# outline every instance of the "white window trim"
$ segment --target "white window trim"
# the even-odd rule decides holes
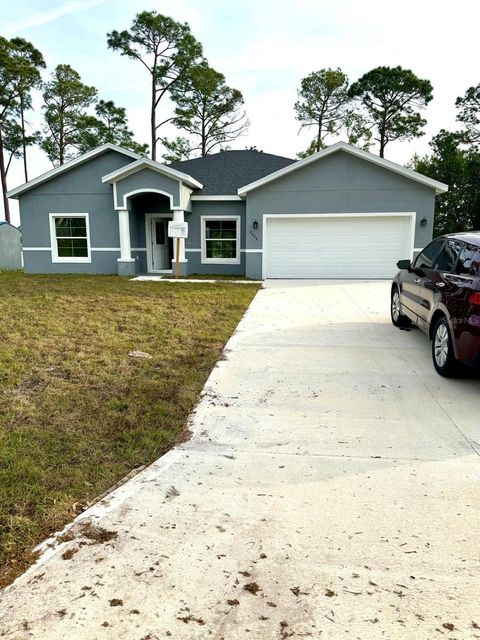
[[[222,215],[212,216],[206,215],[201,217],[201,264],[240,264],[241,260],[240,258],[241,250],[240,252],[241,234],[241,216],[231,215]],[[236,220],[236,258],[206,258],[206,227],[205,222],[214,220],[212,221],[231,220]]]
[[[91,263],[92,259],[91,258],[92,251],[90,243],[89,213],[68,213],[56,212],[49,214],[50,235],[51,241],[51,249],[52,263]],[[59,217],[67,217],[71,218],[76,217],[81,217],[86,219],[86,229],[87,247],[88,257],[59,257],[58,252],[57,239],[55,225],[55,218]]]

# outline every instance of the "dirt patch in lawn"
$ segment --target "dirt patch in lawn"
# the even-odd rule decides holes
[[[0,586],[7,584],[31,562],[33,547],[53,532],[60,529],[87,505],[131,471],[150,463],[184,438],[186,421],[211,370],[257,290],[257,285],[207,284],[159,286],[154,282],[132,282],[128,279],[111,276],[26,276],[20,273],[0,273],[0,542]],[[134,358],[127,355],[133,351],[147,352],[152,358]]]

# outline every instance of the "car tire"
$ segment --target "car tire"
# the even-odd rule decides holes
[[[391,320],[393,325],[398,328],[405,328],[410,327],[412,323],[409,318],[401,313],[401,309],[400,296],[399,292],[398,287],[395,286],[392,290],[391,295],[391,303],[390,307],[391,315]]]
[[[435,323],[432,335],[432,358],[435,370],[441,375],[445,377],[454,377],[458,372],[459,368],[459,364],[455,358],[451,334],[446,317],[442,316]]]

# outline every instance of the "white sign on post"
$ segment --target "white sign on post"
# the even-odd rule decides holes
[[[180,238],[186,239],[188,236],[188,223],[184,222],[170,221],[168,223],[168,237],[176,239],[175,262],[176,266],[175,271],[175,277],[178,278],[179,276],[179,266],[180,244]]]
[[[188,238],[188,222],[184,222],[168,221],[168,236],[172,238]]]

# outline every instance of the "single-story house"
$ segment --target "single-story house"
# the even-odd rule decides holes
[[[188,238],[180,241],[179,260],[182,274],[203,273],[242,275],[253,278],[388,278],[394,274],[397,259],[408,258],[432,239],[435,196],[448,190],[446,185],[390,161],[341,142],[299,161],[252,150],[231,150],[166,166],[111,144],[105,144],[8,192],[9,198],[19,198],[25,271],[31,273],[159,274],[171,272],[177,246],[167,234],[168,220],[189,222]]]
[[[18,228],[5,221],[0,221],[0,270],[11,270],[20,269],[22,266],[21,241],[21,233]]]

